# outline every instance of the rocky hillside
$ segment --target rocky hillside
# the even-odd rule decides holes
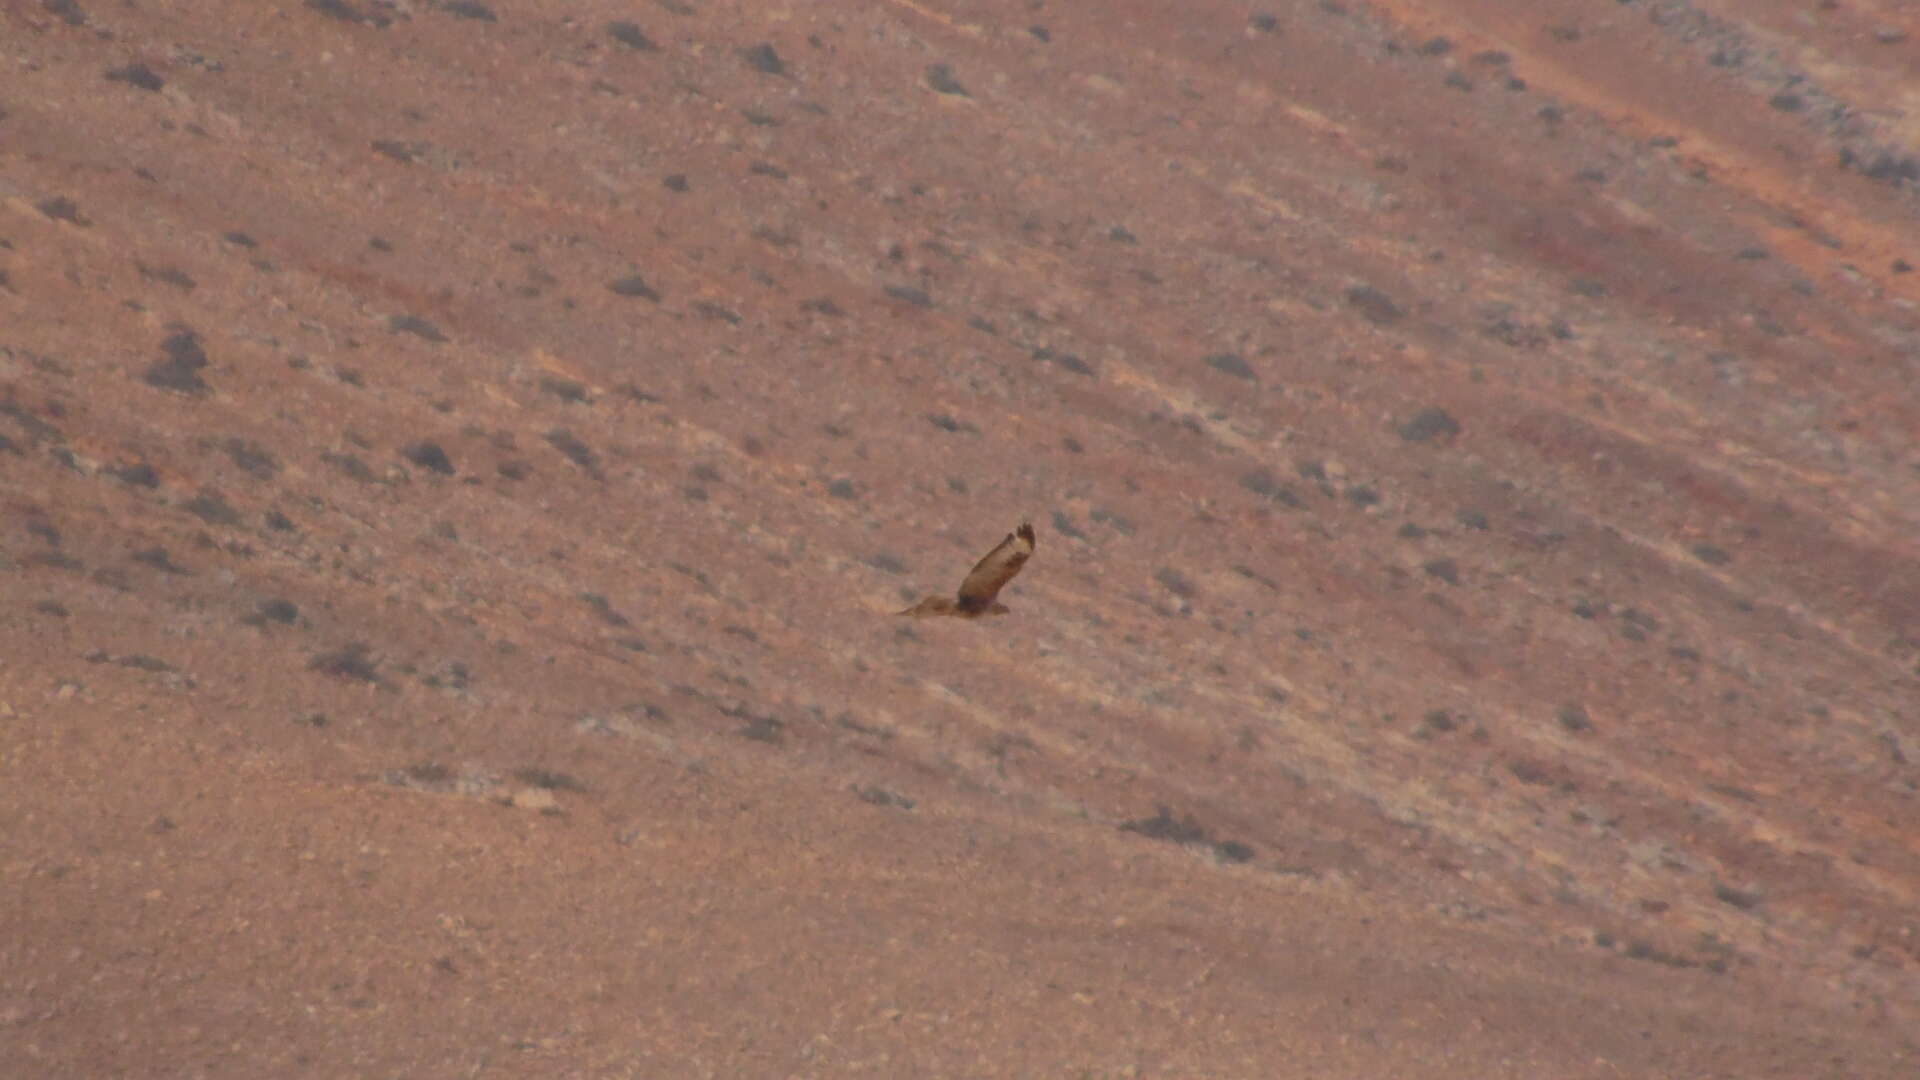
[[[1913,1077],[1920,1058],[1920,534],[1920,11],[1894,0],[1140,2],[591,0],[11,0],[0,14],[0,1073],[23,1076],[574,1076]],[[896,620],[1026,519],[1039,547],[994,620]]]

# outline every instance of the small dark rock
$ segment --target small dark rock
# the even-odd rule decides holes
[[[633,274],[608,283],[607,288],[617,295],[628,297],[638,297],[658,303],[661,299],[661,294],[649,286],[639,274]]]
[[[1725,550],[1716,546],[1702,543],[1694,546],[1691,553],[1702,562],[1712,566],[1720,566],[1729,563],[1732,559],[1732,555]]]
[[[252,441],[237,437],[227,439],[225,450],[236,466],[256,477],[271,478],[280,468],[279,464],[269,452]]]
[[[550,376],[540,378],[540,390],[569,403],[582,403],[587,401],[589,397],[588,388],[583,384],[574,380]]]
[[[208,359],[195,333],[188,329],[172,334],[160,345],[166,358],[149,367],[143,375],[144,381],[157,388],[194,395],[209,393],[210,388],[198,373],[208,365]]]
[[[885,573],[897,575],[904,573],[907,569],[906,565],[899,559],[891,554],[882,552],[867,556],[863,561],[869,566]]]
[[[941,63],[929,65],[926,72],[926,80],[929,87],[937,92],[942,94],[967,97],[971,96],[964,86],[954,77],[948,65]]]
[[[299,615],[297,606],[285,599],[275,598],[262,602],[255,614],[262,622],[269,621],[290,625],[298,621]]]
[[[535,767],[527,767],[516,770],[513,775],[516,780],[534,787],[549,790],[562,790],[574,792],[584,792],[588,789],[585,784],[568,774]]]
[[[1213,845],[1214,852],[1224,862],[1235,864],[1240,864],[1248,862],[1253,858],[1255,853],[1253,847],[1238,841],[1222,841]]]
[[[631,49],[638,51],[656,51],[657,47],[642,31],[635,23],[628,21],[615,21],[606,25],[607,33],[615,40]]]
[[[851,785],[850,789],[863,801],[876,806],[892,807],[904,810],[913,810],[916,804],[914,800],[879,787]]]
[[[577,466],[590,472],[597,471],[597,458],[588,446],[565,429],[556,428],[548,432],[546,436],[547,442]]]
[[[134,463],[110,468],[108,472],[122,482],[131,486],[153,488],[158,486],[159,476],[151,466],[145,463]]]
[[[182,508],[210,524],[229,526],[238,526],[241,522],[241,516],[224,498],[219,491],[204,487],[195,497],[184,504]]]
[[[393,315],[388,320],[388,330],[394,333],[409,333],[433,343],[445,343],[450,339],[433,323],[423,318],[412,315]]]
[[[1254,380],[1256,375],[1253,370],[1240,355],[1229,353],[1223,353],[1205,357],[1203,362],[1215,370],[1241,379]]]
[[[1370,285],[1361,284],[1350,287],[1345,294],[1346,303],[1368,321],[1377,325],[1387,325],[1399,321],[1405,313],[1388,294]]]
[[[1183,599],[1189,599],[1197,594],[1197,589],[1192,583],[1177,571],[1169,567],[1163,567],[1155,571],[1154,577],[1156,581],[1174,595]]]
[[[82,215],[73,200],[65,197],[51,197],[36,203],[36,208],[44,215],[52,220],[62,221],[82,227],[89,227],[92,223]]]
[[[452,770],[437,762],[425,762],[411,765],[395,774],[389,774],[392,783],[407,785],[432,785],[445,784],[453,778]]]
[[[745,724],[735,732],[738,736],[772,745],[779,745],[784,742],[783,730],[784,724],[779,720],[770,716],[749,716]]]
[[[372,140],[369,145],[377,153],[403,164],[413,164],[428,148],[427,144],[394,140]]]
[[[933,302],[929,294],[924,290],[917,287],[902,285],[890,285],[885,287],[885,292],[892,297],[922,308],[928,308],[932,306]]]
[[[1239,479],[1240,486],[1253,493],[1272,500],[1285,506],[1297,508],[1302,504],[1299,497],[1288,485],[1281,483],[1271,470],[1260,468],[1245,473]]]
[[[1153,839],[1165,840],[1181,844],[1197,844],[1206,842],[1206,831],[1194,818],[1176,819],[1166,805],[1160,805],[1153,817],[1125,822],[1120,826],[1121,830],[1135,833]]]
[[[496,16],[490,7],[475,0],[441,0],[440,9],[457,17],[488,22],[496,22]]]
[[[1086,534],[1079,529],[1068,515],[1061,511],[1057,510],[1051,512],[1051,518],[1055,531],[1071,539],[1082,540],[1088,539]]]
[[[703,300],[694,302],[693,309],[699,314],[711,320],[737,326],[743,322],[742,316],[721,304]]]
[[[773,46],[767,43],[764,43],[742,50],[740,54],[743,60],[755,70],[767,75],[784,76],[788,74],[785,64]]]
[[[580,599],[590,607],[601,620],[614,627],[625,628],[631,625],[630,620],[615,610],[605,596],[591,592],[580,594]]]
[[[309,663],[309,669],[334,677],[372,683],[379,682],[377,669],[371,657],[369,645],[354,641],[334,651],[316,655]]]
[[[1409,442],[1424,443],[1439,438],[1449,438],[1459,434],[1462,429],[1456,420],[1444,409],[1437,407],[1428,407],[1420,411],[1396,429],[1400,437]]]
[[[187,575],[189,571],[173,562],[164,547],[156,546],[133,552],[132,558],[136,561],[172,575]]]
[[[158,92],[164,85],[164,80],[145,65],[140,63],[134,63],[123,67],[108,70],[104,77],[110,81],[121,82],[145,91]]]
[[[87,24],[87,16],[75,0],[42,0],[43,9],[61,20],[68,26],[79,27]]]
[[[431,441],[422,441],[404,448],[401,453],[404,458],[415,465],[442,475],[454,475],[455,468],[448,455],[438,443]]]
[[[379,476],[362,460],[357,455],[326,452],[321,454],[321,460],[337,469],[355,481],[370,484],[379,482]]]
[[[1544,786],[1552,784],[1552,777],[1544,768],[1533,762],[1525,760],[1515,760],[1508,763],[1509,771],[1523,783],[1536,786]]]
[[[1096,373],[1089,363],[1079,356],[1070,353],[1058,352],[1050,348],[1043,347],[1031,353],[1034,359],[1048,362],[1079,375],[1094,377]]]
[[[306,0],[305,6],[327,17],[344,22],[372,25],[383,29],[391,23],[391,18],[382,13],[371,13],[363,12],[346,0]]]

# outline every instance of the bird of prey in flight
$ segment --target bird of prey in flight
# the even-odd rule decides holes
[[[930,596],[898,614],[918,617],[951,616],[970,619],[1007,613],[1010,609],[996,600],[997,594],[1022,568],[1035,549],[1035,531],[1029,523],[1022,523],[1014,532],[1008,535],[971,570],[960,586],[956,597]]]

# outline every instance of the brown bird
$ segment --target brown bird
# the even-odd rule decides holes
[[[1036,539],[1031,524],[1023,523],[1004,539],[971,570],[960,586],[957,597],[930,596],[898,614],[919,617],[952,616],[970,619],[1007,613],[1010,609],[996,600],[997,594],[1019,572],[1034,550]]]

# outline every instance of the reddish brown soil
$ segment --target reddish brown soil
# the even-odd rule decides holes
[[[9,1076],[565,1076],[1902,1077],[1920,1070],[1920,125],[1920,9],[1892,0],[1402,0],[1278,3],[600,0],[10,0],[0,8],[0,1073]],[[995,620],[895,620],[884,613],[959,576],[1023,517],[1040,527],[1039,549]]]

